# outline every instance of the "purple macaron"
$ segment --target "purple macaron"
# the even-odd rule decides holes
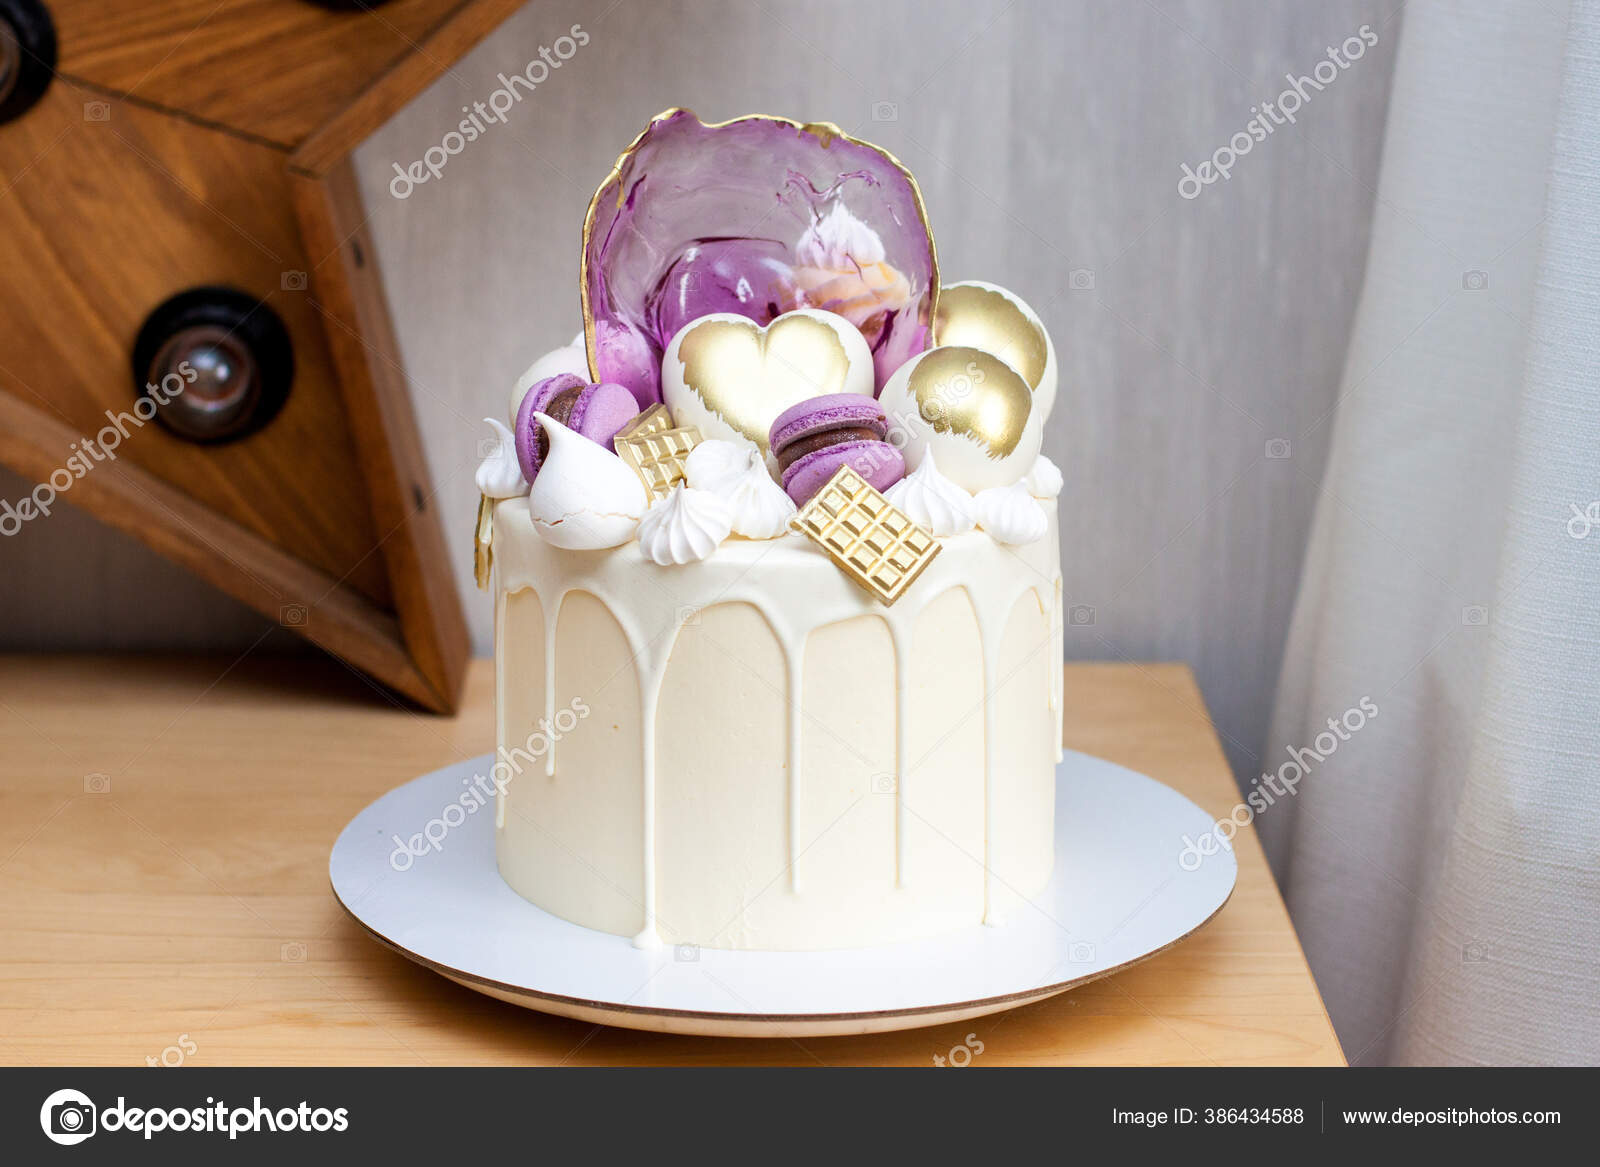
[[[518,410],[514,432],[516,454],[525,479],[532,483],[548,451],[548,437],[533,414],[543,413],[583,436],[610,450],[615,434],[640,413],[638,403],[629,389],[614,383],[589,384],[574,374],[564,373],[537,382],[527,391]]]
[[[832,394],[809,399],[781,413],[770,428],[769,443],[781,471],[783,487],[797,506],[803,506],[843,465],[850,465],[872,486],[882,492],[905,476],[905,463],[899,451],[885,440],[888,430],[886,414],[877,399],[855,394]]]

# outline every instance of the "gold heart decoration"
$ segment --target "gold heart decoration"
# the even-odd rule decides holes
[[[1043,418],[1032,388],[1009,363],[989,352],[970,346],[942,346],[919,354],[896,371],[879,395],[890,423],[891,440],[901,435],[907,467],[916,468],[931,449],[940,473],[970,492],[1012,484],[1029,471],[1040,450]]]
[[[782,315],[763,328],[745,317],[727,313],[707,315],[683,327],[670,342],[663,358],[662,385],[664,400],[678,424],[698,426],[705,438],[748,439],[767,454],[770,425],[785,409],[816,396],[845,393],[871,396],[875,385],[871,352],[859,331],[840,315],[802,308]]]
[[[1040,319],[1026,303],[1006,289],[979,281],[969,281],[943,286],[938,300],[934,334],[936,345],[970,347],[992,354],[1006,363],[1029,385],[1045,418],[1052,410],[1056,393],[1057,367],[1052,343]]]

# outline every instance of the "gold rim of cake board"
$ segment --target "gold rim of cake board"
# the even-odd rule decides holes
[[[750,114],[708,124],[686,107],[672,107],[657,114],[618,157],[611,170],[598,187],[587,208],[582,229],[580,275],[580,305],[584,328],[586,357],[591,378],[598,379],[596,328],[589,294],[590,244],[597,210],[609,186],[620,181],[624,168],[656,125],[680,114],[692,116],[704,128],[713,130],[748,121],[762,121],[780,124],[815,137],[825,150],[837,138],[877,153],[905,178],[912,193],[914,208],[928,242],[930,265],[930,284],[923,323],[927,327],[931,344],[938,305],[940,278],[937,248],[920,187],[912,173],[894,154],[875,144],[848,134],[832,122],[802,122],[777,115]]]

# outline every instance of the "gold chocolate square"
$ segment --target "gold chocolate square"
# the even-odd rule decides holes
[[[791,526],[816,542],[849,577],[888,607],[899,599],[942,548],[935,538],[900,511],[849,466],[842,466],[791,521]]]
[[[493,560],[492,545],[494,501],[481,494],[475,530],[474,547],[474,570],[476,585],[481,590],[486,590],[489,585]]]
[[[674,423],[670,412],[663,403],[655,403],[634,418],[614,436],[614,442],[623,438],[635,437],[656,433],[674,428]]]
[[[688,455],[702,439],[698,427],[686,426],[627,436],[618,435],[614,443],[616,452],[638,475],[653,500],[665,497],[672,488],[686,479],[685,463]]]

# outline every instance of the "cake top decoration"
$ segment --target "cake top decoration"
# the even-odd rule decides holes
[[[1032,389],[1036,408],[1046,420],[1053,407],[1057,385],[1057,362],[1052,342],[1039,317],[1024,300],[1000,286],[981,281],[966,281],[942,287],[934,330],[935,345],[972,347],[991,354],[1010,366]]]
[[[493,500],[511,498],[526,493],[528,486],[518,460],[513,434],[495,418],[484,418],[495,434],[495,444],[488,452],[475,473],[475,483],[483,497]]]
[[[626,438],[643,436],[674,428],[675,423],[669,410],[663,404],[657,403],[650,406],[625,425],[614,437],[613,442]]]
[[[878,385],[929,342],[938,291],[937,259],[920,193],[908,171],[889,154],[826,123],[804,124],[776,117],[752,116],[707,126],[686,109],[659,114],[622,154],[590,203],[584,226],[581,295],[591,377],[627,385],[643,406],[660,399],[660,361],[668,343],[682,326],[710,313],[734,313],[764,325],[787,310],[810,305],[840,312],[869,337]]]
[[[874,391],[873,354],[858,328],[840,314],[810,308],[786,312],[764,326],[733,313],[714,313],[684,326],[670,340],[662,362],[661,381],[664,400],[679,423],[696,425],[706,437],[748,440],[767,450],[771,423],[787,408],[822,394],[850,394],[871,404]]]
[[[618,546],[632,539],[649,503],[641,481],[616,454],[542,413],[532,415],[548,436],[548,452],[529,492],[528,509],[535,528],[553,546],[576,550],[594,550]]]
[[[533,362],[516,381],[509,402],[508,420],[514,425],[522,404],[529,390],[543,380],[561,374],[572,374],[587,383],[589,373],[584,333],[581,329],[568,344],[546,353]]]
[[[761,452],[754,444],[744,441],[709,440],[701,443],[689,455],[685,463],[688,484],[718,496],[730,507],[733,533],[746,538],[760,540],[775,538],[785,533],[790,519],[797,511],[795,504],[770,476]]]
[[[609,383],[591,384],[573,374],[558,374],[535,384],[528,390],[518,410],[515,432],[517,457],[524,476],[530,484],[535,481],[549,449],[549,440],[546,430],[536,419],[543,416],[558,422],[575,433],[609,449],[616,434],[637,416],[638,407],[630,393],[619,385]]]
[[[936,539],[891,504],[849,465],[844,466],[814,495],[791,522],[796,529],[818,544],[852,580],[870,592],[887,607],[900,598],[942,548]]]
[[[1033,466],[1025,478],[1030,493],[1037,499],[1055,499],[1060,493],[1064,484],[1064,476],[1058,466],[1047,456],[1041,453],[1036,458]]]
[[[1048,519],[1038,501],[1034,498],[1024,480],[978,492],[974,501],[978,525],[1000,544],[1015,545],[1035,542],[1047,533]]]
[[[905,463],[915,470],[928,450],[937,450],[941,470],[950,480],[972,493],[1014,482],[1027,473],[1039,451],[1043,434],[1043,410],[1037,409],[1033,390],[1011,366],[989,352],[966,346],[938,346],[914,357],[896,372],[879,397],[888,415],[903,426]]]
[[[494,500],[485,495],[480,495],[480,501],[474,528],[474,579],[478,590],[486,590],[490,583],[493,564],[492,540],[493,532]]]
[[[939,472],[933,450],[928,449],[917,468],[886,492],[886,498],[915,522],[938,537],[950,537],[971,531],[977,522],[973,496]]]
[[[526,495],[534,530],[554,547],[593,551],[638,541],[644,563],[676,568],[706,559],[729,536],[759,540],[805,536],[884,604],[892,604],[940,548],[939,542],[980,530],[997,543],[1024,544],[1048,534],[1063,475],[1039,450],[1057,389],[1057,357],[1043,321],[1021,297],[993,283],[968,281],[941,286],[935,247],[920,193],[908,171],[891,155],[832,126],[758,114],[708,125],[684,109],[659,114],[621,154],[589,204],[583,227],[580,284],[583,331],[532,363],[512,389],[510,430],[491,422],[501,439],[479,468],[475,568],[481,583],[494,562],[493,517],[497,502]]]
[[[885,491],[902,477],[906,467],[901,452],[887,441],[888,423],[882,405],[873,398],[844,394],[829,394],[802,401],[774,419],[769,438],[784,489],[797,505],[804,505],[844,464],[853,467],[875,490]]]
[[[709,557],[732,530],[732,512],[726,503],[713,493],[679,483],[664,497],[654,502],[639,525],[638,536],[641,551],[645,557],[660,566],[677,565],[700,561]]]
[[[634,433],[616,438],[615,447],[620,457],[636,475],[652,500],[663,498],[676,486],[686,479],[685,461],[701,440],[701,432],[693,426],[677,426],[673,428]]]

